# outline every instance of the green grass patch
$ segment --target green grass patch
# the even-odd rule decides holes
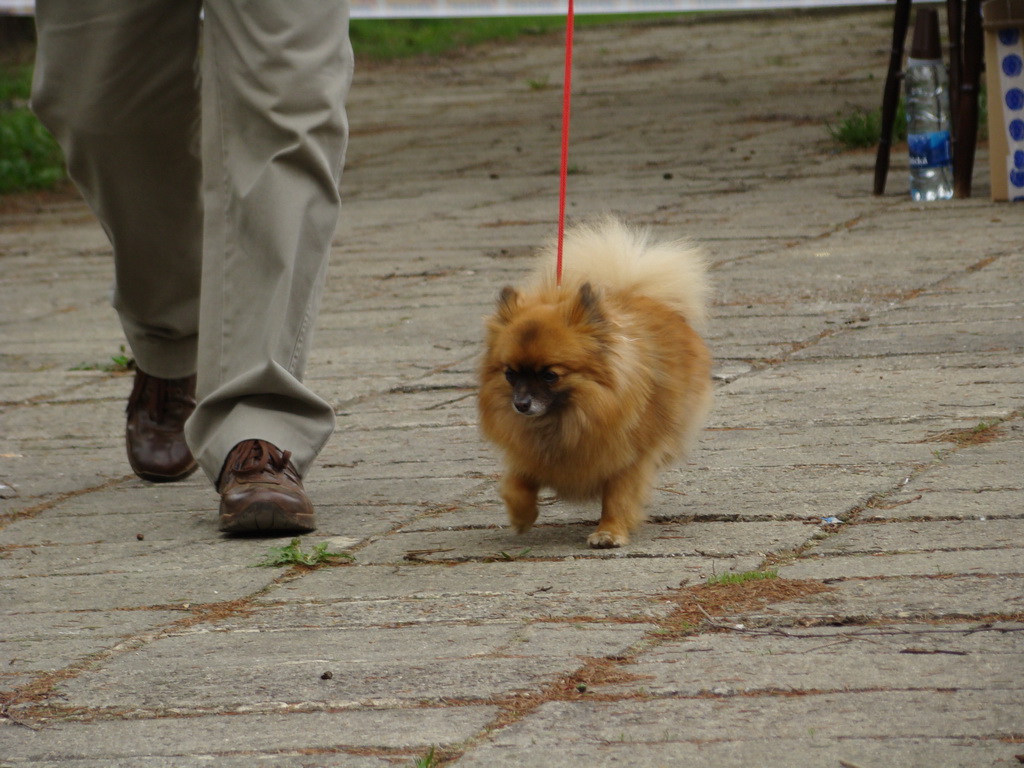
[[[65,179],[66,175],[62,154],[55,141],[27,107],[31,87],[32,69],[26,65],[2,65],[0,69],[0,193],[52,188]]]
[[[728,573],[710,578],[707,582],[708,585],[727,585],[740,584],[752,581],[776,579],[779,573],[775,570],[769,570],[767,571],[751,571],[740,573]]]
[[[362,57],[380,61],[399,59],[422,55],[435,56],[449,53],[487,42],[513,40],[523,36],[548,34],[562,27],[565,22],[555,17],[523,17],[517,18],[428,19],[355,19],[350,22],[350,37],[357,59]]]
[[[860,149],[873,147],[879,144],[881,136],[881,108],[871,109],[853,108],[843,113],[839,113],[834,122],[826,121],[825,126],[830,136],[837,145],[844,149]],[[907,119],[904,99],[900,98],[898,104],[893,126],[892,143],[906,142],[907,137]],[[988,111],[987,104],[987,89],[982,82],[978,95],[978,137],[987,136]],[[954,122],[951,114],[950,123]]]
[[[24,64],[5,64],[0,71],[0,104],[6,105],[13,102],[27,102],[30,93],[32,76],[32,66]]]
[[[313,550],[307,553],[302,551],[300,538],[293,538],[288,545],[281,547],[273,547],[268,550],[267,557],[256,566],[272,567],[298,565],[309,567],[314,567],[335,562],[339,560],[354,561],[354,557],[348,553],[327,552],[328,542],[323,542],[314,546]]]
[[[881,134],[881,109],[868,110],[856,108],[838,115],[836,122],[826,122],[826,128],[833,141],[844,149],[856,149],[873,147],[879,143]],[[902,98],[898,105],[893,127],[893,142],[906,141],[906,113]]]
[[[566,19],[560,16],[524,16],[512,17],[437,19],[353,19],[350,23],[350,38],[357,57],[381,61],[425,55],[436,56],[455,52],[488,42],[508,42],[524,37],[538,36],[555,33],[566,28]],[[576,17],[574,25],[580,27],[675,17],[681,14],[597,14]]]

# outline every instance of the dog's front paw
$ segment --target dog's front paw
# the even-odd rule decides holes
[[[595,549],[612,548],[619,548],[629,543],[629,537],[625,534],[618,534],[604,530],[598,530],[589,536],[587,540],[590,547]]]
[[[515,508],[510,506],[508,509],[509,522],[517,534],[523,534],[529,531],[533,526],[538,516],[538,512],[536,504]]]
[[[525,533],[531,529],[538,517],[537,494],[538,488],[537,484],[523,477],[513,473],[508,473],[503,479],[501,489],[501,495],[505,503],[509,521],[513,529],[519,534]]]
[[[527,533],[533,526],[533,521],[522,521],[512,520],[512,525],[513,529],[516,533],[521,535]]]

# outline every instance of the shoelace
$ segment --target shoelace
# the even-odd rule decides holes
[[[128,410],[136,409],[139,400],[146,396],[146,411],[152,421],[163,422],[169,409],[174,406],[181,408],[193,408],[195,404],[182,380],[167,380],[151,376],[140,371],[138,380],[129,399]]]
[[[269,468],[278,473],[282,473],[286,470],[292,453],[288,451],[275,452],[270,444],[259,440],[253,440],[244,443],[236,449],[237,453],[231,465],[232,471],[237,474],[261,474]]]

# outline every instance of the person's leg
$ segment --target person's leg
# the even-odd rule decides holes
[[[198,409],[185,427],[191,448],[210,480],[218,483],[228,455],[239,442],[259,439],[288,452],[300,476],[304,474],[334,429],[334,409],[301,383],[340,206],[339,186],[348,133],[344,106],[352,76],[352,57],[348,37],[348,2],[337,0],[249,3],[238,0],[209,0],[205,6],[202,82],[205,229],[199,351]]]
[[[179,480],[197,468],[183,436],[185,419],[193,412],[201,266],[202,221],[197,66],[200,0],[39,0],[36,5],[37,57],[31,106],[63,147],[70,174],[103,226],[113,246],[115,269],[113,301],[138,367],[128,407],[126,442],[130,465],[139,476],[155,482]]]
[[[113,246],[115,261],[114,304],[139,367],[151,376],[173,379],[195,374],[202,232],[201,175],[198,140],[199,97],[196,71],[200,0],[37,0],[37,58],[31,107],[63,147],[70,175],[101,222]]]

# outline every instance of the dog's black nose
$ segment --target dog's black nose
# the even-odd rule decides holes
[[[520,413],[527,414],[530,410],[532,403],[531,398],[525,397],[527,398],[515,398],[513,401],[514,408]]]

